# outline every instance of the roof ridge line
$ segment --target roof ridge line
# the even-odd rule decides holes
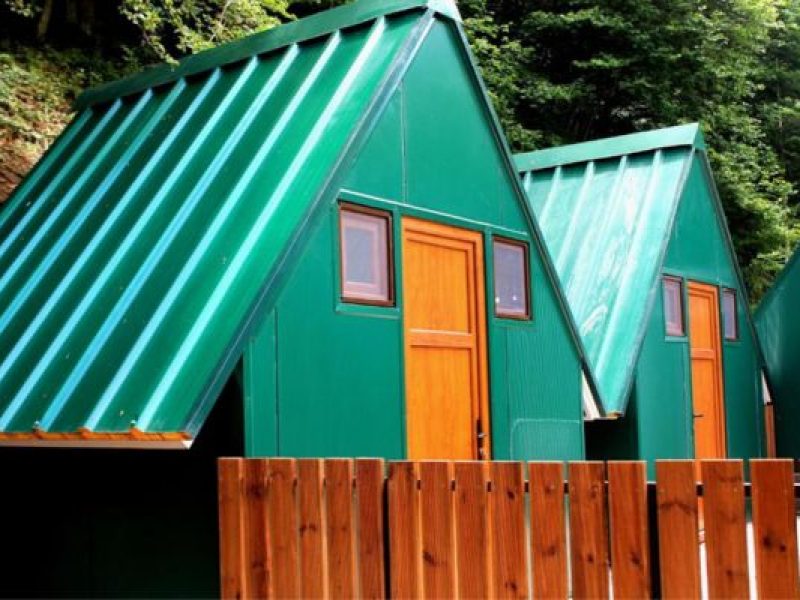
[[[675,147],[691,147],[705,152],[705,144],[700,124],[695,122],[686,124],[609,137],[537,150],[525,153],[519,153],[514,156],[516,167],[521,172],[548,169],[566,165],[593,161]]]
[[[249,57],[274,51],[292,44],[301,43],[346,28],[355,27],[384,16],[422,9],[431,10],[449,19],[460,21],[460,15],[453,0],[360,0],[355,3],[341,6],[314,14],[183,58],[175,65],[162,63],[126,77],[91,88],[83,92],[74,103],[73,109],[77,111],[121,97],[130,95],[186,77],[243,60]]]

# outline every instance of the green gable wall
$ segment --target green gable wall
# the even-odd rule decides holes
[[[762,454],[762,412],[757,352],[747,320],[747,301],[740,285],[724,233],[715,210],[716,202],[712,195],[713,184],[699,154],[695,153],[681,197],[668,245],[662,273],[738,290],[739,342],[723,342],[723,361],[728,437],[728,454],[732,457],[756,457]],[[650,461],[650,476],[654,475],[652,461],[656,459],[691,458],[694,452],[691,386],[691,368],[688,338],[667,338],[665,330],[662,290],[659,283],[651,296],[652,307],[638,361],[628,413],[620,420],[587,424],[589,455],[594,458],[636,458]]]
[[[442,21],[436,22],[348,175],[340,199],[392,211],[394,228],[397,307],[389,308],[346,305],[338,301],[338,208],[334,202],[323,211],[303,252],[276,305],[249,349],[245,378],[258,371],[266,382],[263,397],[249,397],[250,413],[258,416],[260,424],[249,428],[248,454],[273,453],[296,456],[365,455],[396,458],[405,456],[402,333],[402,273],[399,259],[400,221],[403,215],[427,218],[484,232],[488,298],[493,297],[490,240],[493,233],[531,241],[527,220],[517,198],[487,111],[454,26]],[[491,313],[487,319],[494,458],[576,458],[583,457],[580,360],[541,258],[532,244],[531,253],[533,320],[529,323],[495,319]],[[275,376],[269,375],[276,362]]]

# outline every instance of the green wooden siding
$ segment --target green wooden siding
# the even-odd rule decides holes
[[[276,439],[278,454],[297,456],[365,455],[398,458],[405,456],[404,375],[402,349],[402,266],[399,260],[400,220],[404,214],[482,231],[485,237],[487,298],[492,298],[491,236],[496,233],[532,241],[528,222],[485,105],[456,31],[443,21],[436,23],[347,176],[340,199],[388,210],[393,213],[397,307],[387,308],[350,305],[339,302],[337,204],[333,200],[315,226],[313,233],[272,314],[276,329],[275,351],[263,350],[263,358],[248,357],[247,364],[262,365],[277,359],[277,421],[274,429],[265,418],[264,437]],[[495,458],[578,458],[583,456],[580,356],[537,245],[531,244],[533,321],[525,323],[494,318],[491,310],[487,321],[494,451]]]

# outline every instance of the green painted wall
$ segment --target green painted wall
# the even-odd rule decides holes
[[[729,457],[756,457],[762,454],[762,421],[760,383],[757,353],[747,319],[747,302],[741,290],[723,230],[719,224],[711,191],[713,183],[700,159],[694,156],[667,249],[663,273],[701,282],[739,290],[738,305],[739,342],[723,341],[723,361]],[[692,457],[694,453],[691,388],[691,369],[688,338],[668,338],[665,332],[662,290],[658,285],[637,366],[629,413],[618,421],[587,424],[589,455],[596,458],[639,458],[648,460]]]
[[[387,308],[349,305],[339,302],[338,206],[334,203],[324,209],[298,263],[258,336],[252,342],[246,361],[245,380],[260,372],[252,388],[261,390],[248,396],[248,412],[258,423],[247,423],[247,453],[301,456],[381,456],[395,459],[405,456],[401,285],[396,285],[397,307]],[[491,235],[496,233],[530,241],[528,226],[482,99],[454,29],[444,22],[436,23],[347,176],[340,198],[393,212],[396,283],[403,280],[399,257],[401,217],[408,215],[483,231],[487,269],[487,298],[493,298],[491,270]],[[531,280],[534,317],[531,323],[503,320],[487,315],[494,458],[578,458],[583,456],[579,357],[535,246],[531,250]]]

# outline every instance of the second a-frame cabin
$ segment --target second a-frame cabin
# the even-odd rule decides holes
[[[467,44],[454,3],[437,0],[360,1],[88,92],[78,100],[75,120],[0,213],[0,445],[0,461],[5,466],[0,508],[13,517],[3,532],[16,546],[4,566],[0,595],[186,597],[219,595],[215,457],[222,455],[419,458],[570,459],[584,457],[583,402],[594,385],[584,374],[581,345]],[[49,505],[52,490],[68,490],[56,511]]]
[[[698,124],[692,124],[522,154],[515,158],[530,204],[536,215],[568,299],[596,379],[602,410],[587,427],[588,454],[600,458],[700,458],[761,456],[764,452],[761,360],[749,314],[747,298]]]

